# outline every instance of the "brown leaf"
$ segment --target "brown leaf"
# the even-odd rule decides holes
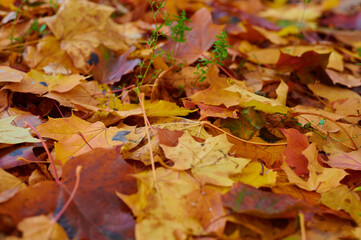
[[[80,180],[79,187],[71,204],[64,214],[58,221],[67,231],[69,238],[88,239],[134,239],[134,222],[133,218],[125,204],[115,195],[115,191],[127,194],[131,194],[136,192],[136,180],[130,175],[134,174],[134,168],[123,160],[120,154],[120,148],[106,149],[98,148],[86,153],[72,159],[65,164],[63,168],[63,177],[62,181],[65,187],[61,192],[58,201],[58,211],[69,197],[68,192],[72,190],[76,181],[75,170],[77,166],[82,166],[82,170],[80,174]]]
[[[207,51],[213,44],[216,39],[216,35],[220,33],[224,26],[213,24],[212,19],[210,11],[205,8],[199,10],[190,18],[191,22],[188,26],[193,29],[185,34],[186,42],[182,43],[171,40],[165,45],[161,48],[165,51],[176,58],[180,60],[185,60],[189,64],[193,63]]]

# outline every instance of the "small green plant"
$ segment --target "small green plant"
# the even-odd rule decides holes
[[[204,81],[206,77],[206,74],[208,70],[207,66],[210,64],[214,64],[219,66],[223,66],[223,61],[228,55],[227,48],[230,48],[230,44],[227,41],[227,35],[225,31],[223,30],[220,35],[216,36],[217,39],[214,43],[214,47],[212,51],[211,51],[213,54],[212,58],[204,58],[200,60],[196,67],[196,71],[194,73],[199,75],[199,81]]]
[[[150,4],[155,24],[155,28],[152,32],[151,36],[147,42],[148,46],[152,49],[152,53],[149,60],[147,64],[144,61],[139,64],[141,72],[138,76],[138,85],[141,85],[148,74],[150,67],[153,63],[155,58],[164,54],[169,62],[174,63],[171,54],[165,52],[161,49],[157,47],[157,44],[160,36],[166,37],[165,33],[161,32],[162,26],[170,26],[171,34],[171,38],[176,42],[186,42],[185,32],[193,29],[185,25],[186,22],[192,22],[186,16],[184,9],[179,16],[174,16],[174,20],[170,19],[166,11],[164,10],[165,2],[159,2],[151,1]],[[151,76],[151,80],[154,80],[160,73],[160,71],[155,71]],[[161,16],[164,21],[163,23],[157,23],[157,16]],[[145,69],[143,73],[141,69]],[[173,22],[177,22],[174,25]]]
[[[151,11],[152,11],[155,28],[152,32],[152,33],[148,41],[146,42],[148,46],[152,49],[152,53],[149,60],[148,64],[146,64],[144,60],[139,64],[140,68],[140,74],[137,76],[138,80],[137,86],[143,85],[142,84],[148,73],[152,64],[153,64],[155,58],[164,53],[161,51],[157,51],[157,46],[158,40],[160,36],[165,36],[165,35],[161,30],[165,23],[158,23],[157,18],[158,15],[161,15],[163,19],[167,18],[167,13],[164,11],[165,1],[161,2],[150,1]],[[152,79],[156,77],[157,76],[153,75]],[[143,72],[141,70],[145,69]]]
[[[28,31],[30,35],[34,33],[34,32],[38,32],[40,34],[44,33],[45,34],[47,33],[46,28],[46,24],[42,24],[42,25],[39,24],[37,19],[36,18],[30,27],[30,29]]]
[[[183,9],[180,16],[175,16],[176,20],[176,24],[170,28],[171,32],[171,38],[176,42],[184,42],[186,41],[185,36],[185,32],[188,31],[192,30],[193,29],[185,25],[185,22],[191,22],[190,19],[187,18],[186,15],[185,11]],[[166,23],[169,24],[169,22]]]

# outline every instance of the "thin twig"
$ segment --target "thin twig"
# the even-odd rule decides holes
[[[287,142],[279,143],[268,143],[254,142],[245,140],[237,137],[216,126],[208,122],[204,121],[200,123],[203,125],[207,125],[224,133],[228,136],[239,141],[246,143],[255,145],[268,146],[280,146],[287,145]]]
[[[140,105],[142,109],[144,120],[145,125],[146,129],[146,133],[148,142],[149,150],[150,154],[151,164],[153,176],[154,181],[156,189],[158,190],[157,185],[157,181],[155,168],[155,164],[153,156],[153,152],[152,148],[150,135],[149,133],[148,124],[149,122],[147,118],[144,106],[144,93],[140,93],[139,95],[139,99]]]

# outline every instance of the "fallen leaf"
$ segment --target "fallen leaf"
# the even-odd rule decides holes
[[[303,151],[307,149],[309,145],[308,139],[307,136],[301,133],[298,130],[290,128],[292,129],[281,129],[282,133],[286,136],[287,140],[287,146],[284,152],[283,153],[284,159],[286,162],[288,166],[292,167],[294,171],[298,176],[302,175],[307,174],[309,173],[308,166],[308,161],[306,157],[303,153]]]
[[[63,205],[68,198],[70,192],[74,187],[76,180],[75,170],[77,166],[82,166],[79,185],[73,200],[69,207],[60,218],[59,222],[67,231],[69,238],[88,239],[93,240],[114,238],[112,239],[123,239],[127,240],[134,239],[134,220],[129,210],[123,202],[118,199],[115,193],[132,194],[136,192],[136,180],[132,175],[134,172],[134,168],[123,160],[120,154],[120,148],[112,148],[110,149],[98,148],[73,158],[65,164],[63,168],[62,181],[64,185],[58,199],[58,207]]]
[[[276,70],[283,72],[291,72],[295,71],[300,78],[303,83],[313,83],[317,80],[325,78],[325,70],[327,66],[330,56],[330,54],[319,54],[313,51],[304,52],[300,57],[282,53],[282,51],[277,63],[275,64]]]
[[[185,38],[187,41],[183,43],[175,42],[171,39],[167,44],[162,47],[162,49],[172,56],[180,60],[185,60],[187,64],[191,64],[204,55],[204,54],[213,44],[216,39],[216,36],[220,33],[224,26],[213,24],[211,14],[206,8],[202,8],[195,13],[190,19],[192,21],[187,26],[193,29],[185,33]]]
[[[357,224],[361,223],[360,211],[361,213],[361,203],[359,195],[353,191],[350,191],[347,186],[343,185],[340,185],[340,186],[322,194],[320,201],[320,203],[321,203],[332,209],[337,210],[342,210],[350,214],[350,216],[354,219]]]
[[[288,218],[297,217],[299,210],[311,210],[303,201],[298,200],[286,195],[281,195],[275,194],[271,192],[265,192],[258,189],[242,183],[237,183],[232,186],[230,191],[222,196],[223,205],[231,211],[235,213],[246,213],[250,215],[255,216],[262,218]]]
[[[357,98],[361,100],[361,96],[355,92],[351,90],[343,88],[331,86],[329,86],[322,84],[317,84],[315,87],[314,84],[309,84],[306,86],[312,90],[314,94],[327,99],[332,102],[333,101],[349,98]]]
[[[44,181],[32,186],[28,187],[21,190],[16,194],[16,197],[14,197],[5,202],[0,203],[0,215],[8,215],[13,222],[17,224],[23,220],[24,218],[41,215],[47,215],[55,212],[59,190],[58,185],[53,181]]]
[[[117,193],[118,197],[124,201],[131,209],[133,213],[137,218],[136,230],[136,239],[160,239],[164,240],[179,239],[185,239],[189,233],[200,235],[208,228],[215,232],[219,232],[223,230],[225,225],[225,219],[218,219],[224,215],[224,211],[221,207],[221,199],[219,194],[213,189],[209,187],[200,188],[193,178],[184,172],[177,172],[172,170],[161,168],[157,168],[155,173],[157,177],[157,182],[153,182],[153,175],[149,170],[135,175],[138,180],[138,192],[132,195],[128,195]],[[200,209],[204,209],[200,215],[199,211]],[[214,221],[218,221],[212,226]]]
[[[210,105],[219,105],[223,104],[227,107],[238,105],[241,101],[239,95],[235,93],[225,90],[225,89],[231,85],[227,82],[227,78],[219,77],[218,69],[214,66],[210,66],[207,73],[207,80],[210,84],[210,87],[205,90],[199,91],[195,93],[195,94],[191,96],[191,100],[195,102],[199,102]]]
[[[225,89],[227,91],[234,93],[238,93],[238,99],[240,99],[240,106],[245,107],[254,107],[254,109],[267,113],[281,113],[286,114],[286,113],[291,110],[287,107],[279,103],[278,101],[261,96],[251,92],[243,88],[238,85],[235,84]]]
[[[237,118],[237,110],[235,110],[233,111],[224,107],[215,106],[211,106],[200,103],[197,103],[197,105],[201,111],[201,113],[200,120],[204,119],[208,117],[219,117],[224,119],[229,118]]]
[[[57,223],[52,222],[49,218],[44,215],[29,217],[22,220],[17,226],[18,230],[22,232],[22,238],[8,238],[13,239],[36,240],[60,239],[68,240],[68,237],[64,229]]]
[[[236,175],[235,178],[236,180],[254,187],[256,188],[265,187],[271,187],[276,185],[277,173],[277,172],[267,168],[262,165],[261,163],[257,162],[250,162],[242,171],[241,173]]]
[[[357,87],[361,86],[361,79],[360,77],[356,77],[351,74],[346,74],[334,71],[330,69],[327,69],[326,71],[328,75],[331,79],[334,84],[340,84],[348,87],[349,88]]]
[[[54,92],[53,91],[61,93],[67,92],[69,91],[78,85],[83,81],[85,81],[85,77],[79,74],[74,74],[67,76],[65,76],[61,74],[59,74],[55,76],[44,74],[36,70],[31,70],[31,71],[27,73],[27,75],[30,79],[32,83],[32,84],[36,83],[48,88],[49,93],[50,92]]]
[[[25,77],[25,73],[22,72],[18,70],[5,66],[0,66],[0,82],[21,82],[21,80]]]
[[[75,67],[69,55],[65,51],[61,49],[61,43],[56,37],[52,35],[48,35],[43,38],[42,41],[37,44],[36,47],[30,46],[26,47],[26,54],[24,58],[25,62],[33,69],[42,70],[48,74],[62,74],[66,75],[72,73],[76,73],[80,71]]]
[[[246,108],[238,115],[240,115],[238,119],[232,119],[228,118],[226,119],[222,119],[220,122],[220,127],[224,129],[228,129],[233,135],[239,137],[239,138],[248,140],[259,130],[266,125],[266,123],[259,112],[254,110],[253,108]]]
[[[113,84],[121,80],[122,76],[130,72],[140,63],[140,59],[129,60],[127,59],[131,53],[135,50],[135,47],[133,46],[120,56],[116,58],[108,49],[100,50],[100,55],[96,55],[100,58],[98,64],[94,64],[95,66],[93,69],[94,77],[98,82],[103,83]],[[91,54],[96,54],[95,52]]]
[[[20,190],[26,188],[26,185],[20,179],[0,168],[0,203],[4,202],[8,200],[12,197]]]
[[[233,144],[228,142],[226,135],[221,135],[211,138],[206,139],[205,143],[200,143],[194,140],[188,132],[185,132],[178,140],[178,145],[175,147],[169,147],[165,145],[161,145],[166,157],[174,162],[174,168],[180,170],[185,170],[190,169],[195,178],[203,184],[207,183],[222,186],[231,186],[233,183],[231,176],[241,172],[244,167],[249,163],[250,159],[229,157],[228,153]]]
[[[30,162],[23,161],[19,159],[23,158],[30,161],[37,161],[37,159],[33,151],[33,147],[15,146],[11,148],[7,148],[7,151],[3,151],[1,155],[0,156],[0,168],[5,169],[13,168],[13,167],[30,164],[28,163]]]
[[[66,0],[58,10],[56,15],[42,19],[47,25],[58,40],[61,40],[61,49],[65,51],[72,59],[75,67],[85,70],[86,68],[86,60],[89,59],[91,52],[101,44],[103,44],[110,49],[117,51],[127,50],[127,47],[122,39],[124,39],[126,32],[121,32],[127,29],[123,25],[119,25],[113,22],[110,16],[114,10],[114,8],[108,6],[82,0]]]
[[[329,191],[335,188],[340,185],[340,182],[348,173],[341,169],[327,168],[322,167],[318,162],[317,157],[316,145],[313,143],[307,147],[308,148],[301,153],[307,158],[308,162],[309,177],[307,181],[304,180],[295,174],[285,162],[281,167],[287,175],[290,182],[291,183],[295,184],[299,187],[306,190],[311,191],[315,191],[319,193],[324,193]]]
[[[358,150],[346,153],[347,152],[335,153],[337,154],[332,154],[327,158],[329,159],[326,163],[332,167],[337,168],[346,169],[361,170],[361,148]]]
[[[33,143],[40,142],[40,140],[32,137],[29,132],[29,130],[25,129],[24,128],[15,126],[11,124],[13,120],[17,117],[16,116],[14,117],[9,117],[1,119],[0,120],[0,127],[1,125],[0,132],[1,134],[0,139],[0,143],[13,144],[15,144],[27,142]]]
[[[137,140],[132,137],[134,135],[139,137],[139,142],[142,137],[125,129],[114,127],[106,128],[102,122],[90,123],[73,115],[69,118],[49,119],[49,121],[36,128],[42,136],[54,139],[58,141],[55,145],[55,155],[56,159],[64,163],[71,157],[74,157],[98,147],[111,147],[128,143],[133,146]],[[129,137],[132,138],[132,142],[127,141]]]

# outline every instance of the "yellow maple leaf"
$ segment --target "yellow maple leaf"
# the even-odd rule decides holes
[[[117,194],[130,208],[137,219],[137,224],[135,228],[136,239],[152,240],[154,239],[161,240],[186,239],[188,234],[198,235],[203,233],[205,229],[217,232],[221,232],[225,225],[225,219],[220,219],[225,213],[221,203],[221,197],[215,189],[208,187],[201,187],[194,179],[184,172],[179,172],[162,168],[157,168],[155,172],[157,177],[156,190],[153,183],[153,176],[151,171],[145,171],[134,175],[138,180],[138,193],[131,195]],[[213,222],[217,220],[217,224],[209,224]]]
[[[25,218],[20,222],[18,223],[17,227],[22,233],[22,237],[20,238],[15,237],[10,239],[15,239],[20,240],[22,239],[27,240],[58,239],[67,240],[68,238],[67,234],[63,228],[57,223],[53,223],[49,217],[43,215],[38,216],[34,216]]]
[[[350,215],[359,225],[360,227],[361,221],[361,215],[360,217],[361,209],[361,203],[359,195],[355,192],[350,190],[346,185],[340,185],[340,186],[322,194],[321,197],[320,202],[330,208],[336,210],[343,210],[348,213],[350,214]]]
[[[138,30],[132,25],[120,25],[115,23],[110,16],[116,10],[112,7],[83,0],[65,0],[55,16],[49,17],[43,19],[57,39],[61,41],[61,49],[65,51],[72,58],[75,67],[84,70],[86,69],[86,61],[93,50],[102,44],[114,51],[123,51],[127,49],[127,46],[124,42],[125,36],[132,36],[137,35]]]
[[[114,127],[106,128],[102,122],[90,123],[73,115],[71,117],[67,118],[56,119],[50,118],[49,121],[37,127],[37,129],[42,136],[54,139],[58,141],[55,145],[55,158],[65,163],[70,157],[79,155],[97,147],[111,147],[127,143],[130,148],[138,144],[140,140],[145,134],[136,134],[129,129],[125,129]]]
[[[0,203],[7,201],[9,199],[15,195],[19,190],[27,188],[25,184],[22,180],[0,168]]]
[[[175,147],[170,147],[165,145],[161,145],[167,158],[171,159],[174,163],[174,168],[181,170],[191,169],[193,176],[203,184],[207,183],[222,186],[231,186],[234,181],[230,178],[234,175],[240,173],[245,166],[249,163],[250,159],[232,157],[227,154],[233,145],[234,144],[229,143],[225,134],[209,138],[203,143],[195,141],[191,135],[186,131],[178,140],[178,145]]]
[[[238,105],[240,101],[239,95],[237,93],[233,93],[229,91],[223,90],[231,85],[228,82],[227,78],[221,77],[218,76],[219,70],[213,65],[211,65],[208,70],[207,75],[207,79],[210,84],[210,87],[204,90],[196,92],[195,94],[191,96],[192,101],[199,102],[211,105],[219,105],[223,104],[227,107]]]
[[[239,98],[240,100],[240,106],[245,107],[253,107],[257,110],[262,111],[266,113],[281,113],[286,114],[291,109],[279,103],[278,101],[261,96],[251,92],[243,88],[238,85],[235,84],[225,89],[227,91],[240,94]]]
[[[21,128],[23,127],[18,127],[11,124],[17,116],[11,116],[13,117],[9,117],[1,119],[0,120],[0,143],[11,144],[17,144],[26,142],[30,142],[34,143],[36,142],[40,142],[40,140],[32,137],[27,129]]]
[[[25,73],[7,66],[0,66],[0,82],[21,82],[21,81],[25,76],[26,75]]]
[[[290,182],[294,184],[303,189],[310,191],[315,191],[319,193],[324,193],[333,189],[340,185],[340,181],[348,174],[344,170],[335,168],[325,168],[321,166],[318,162],[317,158],[318,154],[315,143],[311,143],[302,153],[308,160],[309,177],[307,181],[296,175],[292,169],[291,169],[285,161],[281,167],[285,172]]]
[[[276,185],[277,173],[277,172],[267,168],[261,165],[261,163],[255,162],[250,162],[242,171],[242,172],[235,177],[235,180],[252,186],[257,188],[262,187],[271,187]]]
[[[49,91],[51,92],[53,91],[62,93],[65,92],[69,91],[82,82],[80,81],[85,81],[85,77],[79,74],[66,75],[58,74],[54,76],[52,75],[43,74],[43,73],[36,70],[31,70],[31,71],[27,73],[27,75],[30,79],[43,86],[48,87]]]
[[[61,48],[61,43],[56,37],[52,35],[48,35],[43,38],[35,47],[29,45],[26,50],[27,53],[24,57],[25,62],[27,63],[30,68],[34,69],[43,70],[49,74],[66,74],[78,72],[79,70],[74,67],[72,60],[68,54],[63,50]]]

